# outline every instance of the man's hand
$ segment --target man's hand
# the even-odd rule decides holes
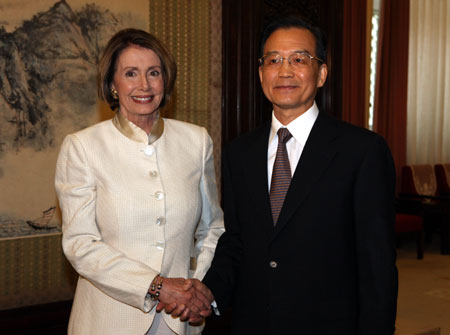
[[[215,300],[213,295],[212,293],[207,286],[197,279],[187,279],[186,282],[186,287],[194,287],[197,293],[204,297],[208,302],[208,306],[211,307],[211,303]],[[200,311],[200,315],[204,317],[210,316],[212,312],[210,307],[208,310],[204,310]]]
[[[211,309],[210,302],[203,294],[195,289],[193,283],[188,282],[182,278],[164,278],[162,288],[160,289],[159,302],[156,308],[157,313],[163,310],[175,317],[180,317],[181,321],[193,320],[190,322],[199,323],[203,321],[203,317],[200,313],[207,315],[207,311]]]
[[[165,278],[163,286],[160,292],[159,303],[157,306],[157,313],[163,310],[175,317],[180,317],[180,321],[188,321],[192,324],[201,324],[206,316],[211,315],[211,303],[214,299],[214,298],[210,290],[202,283],[196,279],[191,279],[185,280],[181,278]]]
[[[188,314],[183,311],[183,318],[187,318],[191,324],[198,324],[202,322],[206,317],[210,316],[212,312],[211,308],[211,304],[214,300],[214,297],[209,288],[197,279],[186,279],[186,289],[194,288],[197,295],[206,298],[208,302],[208,309],[202,310],[197,314],[193,313]]]

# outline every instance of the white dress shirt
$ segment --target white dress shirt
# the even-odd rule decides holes
[[[291,170],[292,177],[294,173],[301,156],[302,152],[311,130],[317,118],[319,111],[315,101],[313,106],[294,120],[285,126],[280,123],[272,111],[272,121],[269,139],[267,160],[268,178],[268,188],[270,193],[270,189],[273,167],[275,160],[278,144],[278,137],[277,133],[280,127],[286,127],[292,135],[292,137],[286,144]]]

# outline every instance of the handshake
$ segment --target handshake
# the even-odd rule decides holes
[[[171,278],[164,278],[158,275],[151,285],[149,292],[153,300],[160,300],[155,310],[158,312],[165,311],[175,317],[180,317],[180,321],[188,321],[192,324],[196,325],[202,323],[204,319],[212,313],[211,308],[211,303],[215,300],[209,288],[197,279]]]

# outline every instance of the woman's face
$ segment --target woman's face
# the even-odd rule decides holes
[[[161,62],[159,58],[154,51],[135,45],[131,45],[122,51],[117,60],[116,67],[111,87],[117,90],[119,99],[120,112],[131,121],[140,116],[153,114],[158,108],[164,95],[164,83],[162,71]]]

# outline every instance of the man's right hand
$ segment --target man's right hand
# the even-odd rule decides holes
[[[169,285],[161,289],[160,302],[157,306],[157,313],[163,310],[175,317],[180,317],[180,321],[188,321],[193,324],[201,324],[206,316],[211,315],[211,303],[215,300],[211,292],[203,283],[196,279],[189,279],[185,280],[181,278],[165,278],[164,283],[168,280]],[[177,289],[172,291],[173,280],[175,280],[177,285]],[[180,288],[179,284],[182,284],[183,293],[179,291]],[[162,291],[166,288],[166,292]]]

